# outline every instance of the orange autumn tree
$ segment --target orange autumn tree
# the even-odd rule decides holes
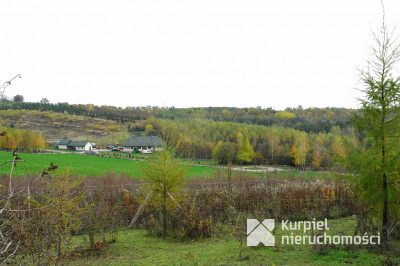
[[[35,132],[26,130],[11,128],[4,127],[0,127],[0,132],[5,132],[4,137],[0,139],[0,149],[7,150],[21,150],[34,151],[46,148],[46,143],[44,138],[42,134]]]

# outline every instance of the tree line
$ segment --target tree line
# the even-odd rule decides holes
[[[221,163],[235,162],[240,163],[264,163],[282,165],[291,165],[300,167],[327,168],[335,166],[338,160],[346,156],[345,150],[342,144],[344,139],[355,147],[359,146],[359,139],[355,131],[350,127],[343,130],[339,127],[333,127],[329,133],[309,133],[290,128],[278,127],[270,127],[229,122],[222,122],[199,118],[195,119],[159,119],[153,118],[145,121],[172,146],[176,148],[176,152],[182,157],[197,159],[208,159],[215,158]]]
[[[269,126],[279,126],[297,129],[302,131],[315,133],[322,132],[330,132],[333,127],[347,128],[350,124],[350,120],[353,110],[342,108],[310,108],[304,109],[300,106],[296,108],[287,108],[283,111],[278,111],[271,108],[260,108],[262,107],[250,108],[218,107],[192,108],[179,108],[171,107],[161,108],[157,106],[135,107],[129,107],[123,108],[111,106],[103,106],[61,103],[50,103],[44,100],[40,102],[28,102],[6,101],[2,100],[0,109],[20,109],[50,111],[63,113],[66,112],[72,114],[88,116],[94,118],[102,118],[111,120],[122,123],[148,119],[152,117],[156,118],[173,120],[187,118],[200,118],[223,122],[233,122]]]
[[[14,105],[6,107],[2,105],[4,109],[16,108],[39,109],[42,105],[42,112],[47,109],[57,112],[65,112],[89,116],[104,117],[127,124],[127,128],[132,134],[144,131],[146,135],[159,135],[165,139],[175,148],[178,155],[185,158],[202,159],[216,158],[220,163],[253,163],[258,164],[262,163],[297,166],[302,168],[307,167],[312,167],[316,169],[332,167],[336,165],[337,159],[343,157],[345,153],[340,140],[344,137],[357,148],[359,141],[359,137],[351,127],[329,126],[330,131],[310,132],[280,125],[267,126],[248,123],[232,122],[221,119],[201,118],[211,113],[216,117],[218,113],[226,113],[227,117],[235,112],[230,113],[226,110],[233,110],[249,116],[256,115],[264,112],[275,112],[273,116],[279,119],[295,119],[302,116],[309,117],[314,123],[319,123],[318,117],[323,117],[335,121],[335,117],[341,117],[340,120],[344,121],[350,110],[332,109],[316,109],[305,110],[301,108],[288,109],[281,111],[266,110],[255,108],[192,108],[182,109],[168,108],[162,109],[154,107],[130,108],[121,108],[87,105],[52,104],[51,103],[17,103],[22,105]],[[246,147],[246,156],[239,158],[240,148],[243,144],[238,138],[249,143]],[[169,113],[168,118],[160,118],[162,113]]]
[[[35,151],[46,148],[47,145],[45,139],[42,134],[32,131],[19,129],[15,128],[11,128],[0,126],[0,132],[2,137],[0,139],[0,149],[9,150],[31,151],[29,152]]]

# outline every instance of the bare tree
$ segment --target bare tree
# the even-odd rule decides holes
[[[18,74],[17,75],[8,81],[5,81],[1,87],[0,88],[0,100],[2,100],[4,96],[5,90],[10,84],[11,86],[12,81],[17,78],[21,78],[21,76],[22,75]]]
[[[20,243],[12,238],[10,233],[3,230],[3,223],[0,223],[0,264],[7,260],[15,255],[20,245]],[[20,192],[16,192],[13,186],[12,181],[14,167],[15,167],[17,162],[21,162],[22,161],[14,151],[13,155],[13,159],[0,164],[0,168],[5,165],[11,162],[11,169],[9,174],[8,191],[3,199],[0,198],[0,204],[3,204],[0,207],[0,220],[4,219],[3,217],[6,212],[10,210],[11,201],[15,194]],[[0,189],[2,189],[1,185]]]

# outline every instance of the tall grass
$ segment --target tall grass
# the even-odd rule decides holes
[[[214,178],[196,178],[188,179],[184,190],[178,195],[174,195],[178,203],[171,202],[168,225],[172,234],[185,238],[208,237],[215,233],[215,229],[220,226],[233,224],[239,214],[243,214],[250,218],[256,218],[260,220],[270,218],[297,220],[317,218],[338,218],[353,215],[358,208],[357,201],[350,189],[348,184],[342,181],[318,180],[303,180],[296,178],[289,178],[279,173],[270,174],[267,178],[261,178],[240,172],[236,173],[229,179],[225,178],[224,171],[219,171]],[[102,176],[86,178],[73,194],[85,189],[91,205],[104,207],[104,212],[112,212],[111,218],[118,222],[118,226],[127,226],[148,193],[145,189],[145,183],[126,174],[108,173]],[[158,233],[158,225],[161,220],[159,209],[150,202],[138,221],[138,226],[147,228],[154,233]],[[43,184],[39,181],[29,187],[30,197],[41,197],[43,189]],[[26,194],[15,198],[14,206],[21,206],[26,209]],[[24,184],[31,177],[27,176],[15,179],[15,187]],[[0,178],[0,184],[7,186],[7,178]],[[81,228],[81,232],[85,232],[85,228]]]

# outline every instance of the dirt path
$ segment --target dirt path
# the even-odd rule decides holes
[[[246,166],[240,167],[234,166],[236,167],[232,167],[232,170],[237,171],[260,172],[265,172],[284,171],[291,171],[289,170],[285,170],[280,168],[264,166],[259,166],[255,168],[254,166]],[[189,165],[196,166],[211,167],[227,169],[229,167],[225,166],[210,165],[200,164],[187,164]]]
[[[282,169],[274,167],[263,166],[255,167],[258,169],[254,169],[256,168],[252,166],[247,166],[249,167],[232,167],[232,170],[240,171],[257,172],[269,172],[280,171],[284,171],[286,170]]]

